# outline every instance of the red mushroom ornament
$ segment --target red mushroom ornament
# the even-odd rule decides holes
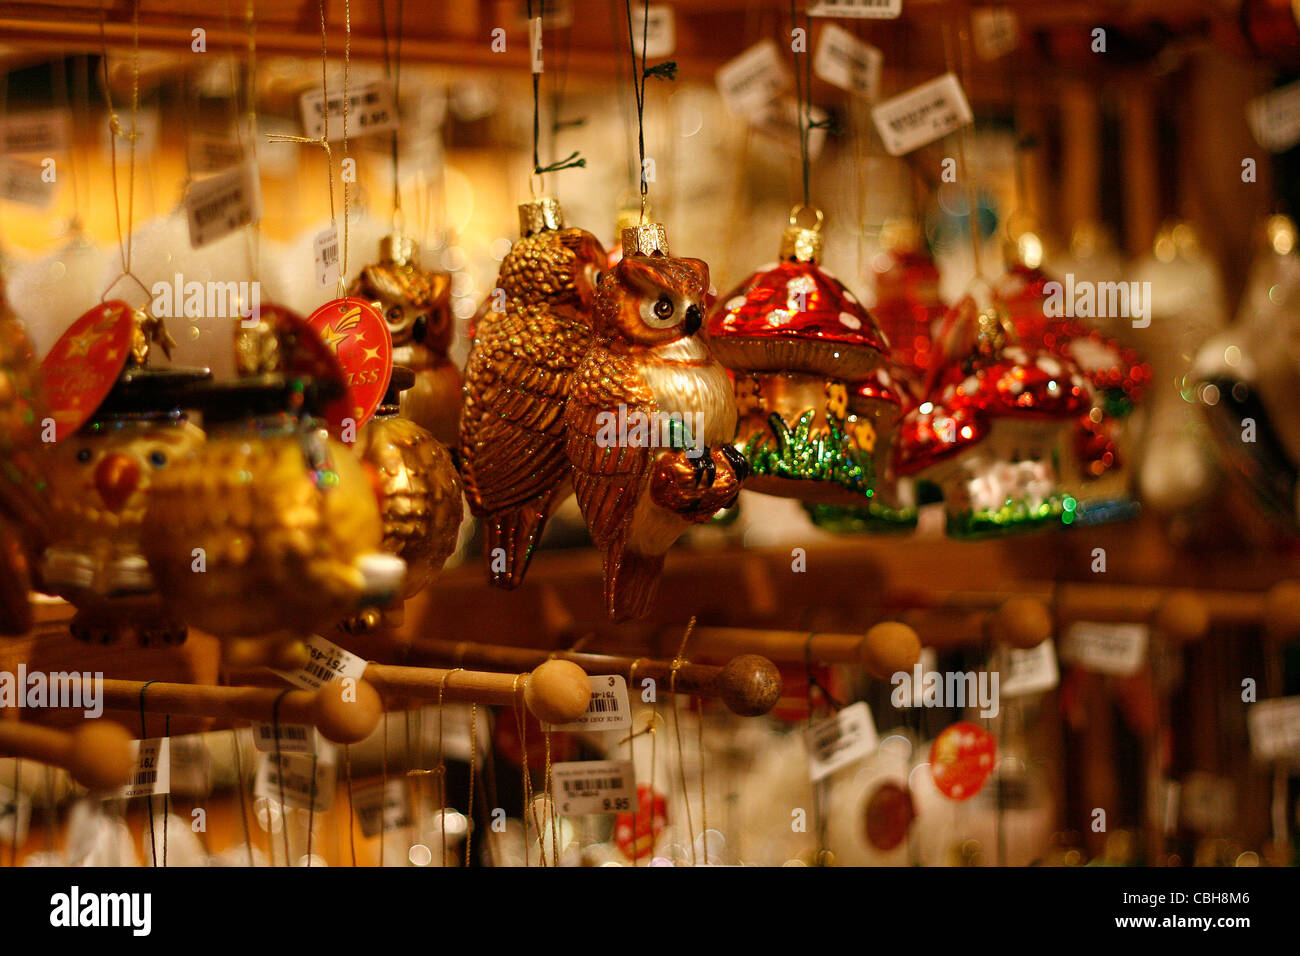
[[[850,384],[869,378],[883,362],[888,345],[865,306],[839,281],[819,267],[821,211],[813,229],[796,225],[801,206],[794,211],[782,239],[780,261],[753,274],[712,307],[707,326],[711,351],[734,375],[740,422],[736,441],[752,468],[747,487],[759,492],[816,503],[860,506],[875,493],[871,451],[863,448],[848,427]]]
[[[1085,378],[1071,360],[1017,344],[1003,305],[986,285],[980,284],[956,303],[945,320],[945,358],[935,369],[924,401],[903,418],[896,448],[897,473],[934,481],[943,491],[949,536],[978,537],[1003,534],[1056,521],[1076,504],[1058,485],[1057,452],[1066,427],[1091,406]]]
[[[934,327],[944,316],[946,309],[939,295],[939,271],[920,234],[920,229],[911,220],[885,224],[881,237],[883,251],[873,259],[876,297],[871,312],[889,342],[891,359],[899,379],[918,385],[923,381],[933,361],[932,351]]]

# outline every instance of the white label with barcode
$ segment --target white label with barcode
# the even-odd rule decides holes
[[[337,226],[333,224],[314,237],[314,253],[315,273],[318,288],[327,288],[337,284],[340,274],[339,235]]]
[[[878,745],[878,736],[867,702],[857,702],[814,724],[805,731],[809,751],[810,779],[815,782],[846,766],[875,752]]]
[[[873,120],[890,155],[900,156],[919,148],[973,121],[973,115],[962,88],[955,75],[947,73],[886,101],[873,108],[872,113]]]
[[[1250,706],[1247,711],[1247,722],[1252,752],[1258,759],[1265,760],[1300,757],[1300,695],[1260,701]]]
[[[68,145],[71,120],[67,110],[53,109],[11,115],[0,121],[0,153],[26,153],[47,154],[65,150]]]
[[[1059,682],[1059,670],[1052,640],[1048,639],[1035,647],[1027,649],[1008,648],[1000,676],[1000,696],[1012,697],[1044,692],[1057,686]]]
[[[233,132],[228,136],[217,136],[202,134],[194,136],[190,141],[189,150],[190,163],[192,171],[199,174],[208,174],[227,169],[245,160],[245,151]]]
[[[394,779],[354,789],[352,803],[363,835],[369,839],[381,833],[404,829],[412,824],[407,787],[403,780]]]
[[[1064,638],[1060,652],[1061,659],[1099,673],[1121,676],[1130,676],[1137,672],[1145,660],[1149,633],[1146,624],[1130,623],[1104,623],[1080,621],[1071,625]]]
[[[347,100],[347,134],[350,139],[368,134],[390,131],[397,127],[399,119],[392,83],[381,79],[348,91]],[[325,110],[326,97],[322,91],[316,90],[302,94],[300,105],[305,136],[317,140],[325,134],[326,121]],[[330,142],[343,139],[344,97],[342,91],[329,95],[328,134]]]
[[[318,635],[311,635],[305,642],[309,655],[308,661],[295,671],[277,671],[284,679],[302,689],[313,691],[340,677],[359,679],[363,676],[367,665],[365,660]]]
[[[982,59],[988,61],[995,60],[1013,51],[1018,46],[1018,24],[1014,11],[1006,7],[982,7],[971,12],[973,43],[976,54]]]
[[[0,157],[0,198],[37,208],[47,208],[54,199],[56,184],[47,169],[56,175],[57,169],[52,158],[46,160],[51,166],[10,157]]]
[[[314,725],[282,724],[266,723],[254,723],[253,728],[253,736],[256,749],[260,752],[269,753],[279,752],[284,753],[316,753],[318,733]],[[277,728],[279,732],[277,742]]]
[[[185,197],[191,247],[197,249],[216,241],[235,231],[258,221],[261,215],[260,179],[256,163],[244,162],[208,178],[192,182]]]
[[[874,101],[877,95],[883,60],[883,55],[880,50],[860,40],[847,30],[835,24],[826,24],[821,31],[812,65],[815,75],[833,85]]]
[[[648,59],[655,59],[672,55],[675,49],[675,28],[674,11],[670,5],[663,3],[649,4],[648,17],[645,8],[638,5],[632,12],[632,32],[635,52],[640,57],[644,40],[644,56]]]
[[[164,737],[132,741],[134,764],[128,783],[108,797],[127,798],[150,795],[170,794],[170,738]]]
[[[552,767],[553,794],[560,814],[570,816],[628,812],[632,810],[636,796],[634,763],[629,760],[609,760],[605,761],[583,761],[555,763]]]
[[[17,793],[6,787],[0,785],[0,842],[13,846],[21,845],[26,841],[30,824],[31,800],[21,792]]]
[[[325,812],[332,806],[336,777],[336,769],[334,764],[319,757],[297,754],[261,754],[254,786],[254,796],[271,800],[290,808]]]
[[[764,40],[748,49],[719,68],[716,74],[717,87],[728,109],[739,116],[752,117],[763,113],[774,100],[790,86],[790,79],[775,43],[770,40]]]
[[[577,719],[568,723],[550,726],[552,730],[565,731],[608,731],[628,729],[631,725],[631,711],[625,678],[620,675],[590,676],[591,696],[586,713]]]
[[[901,15],[902,0],[818,0],[808,6],[808,15],[814,17],[838,17],[858,19],[896,19]]]
[[[1252,133],[1261,146],[1275,153],[1284,152],[1300,141],[1300,81],[1296,81],[1247,102],[1246,117]]]

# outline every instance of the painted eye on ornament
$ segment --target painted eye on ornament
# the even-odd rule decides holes
[[[158,468],[164,467],[167,463],[168,459],[166,453],[160,450],[155,450],[150,453],[149,458],[150,463],[153,467]]]
[[[652,303],[643,303],[641,307],[641,317],[650,327],[659,329],[668,328],[676,324],[674,317],[676,307],[672,300],[666,295],[662,295]]]
[[[83,448],[78,451],[76,456],[78,461],[82,463],[86,463],[90,461],[92,457],[92,451],[88,448]]]
[[[391,324],[396,324],[401,322],[404,314],[402,306],[398,305],[394,305],[389,308],[385,314],[386,320]]]

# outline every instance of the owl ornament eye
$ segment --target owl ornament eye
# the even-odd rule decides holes
[[[652,328],[661,329],[672,327],[678,323],[676,305],[668,295],[661,295],[658,299],[652,302],[643,302],[640,307],[640,314],[643,321]]]

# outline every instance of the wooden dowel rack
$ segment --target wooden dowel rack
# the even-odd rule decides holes
[[[66,770],[78,782],[92,790],[106,790],[124,785],[128,781],[133,765],[130,736],[120,725],[107,721],[89,721],[74,731],[70,732],[14,720],[0,720],[0,757],[26,759]]]

